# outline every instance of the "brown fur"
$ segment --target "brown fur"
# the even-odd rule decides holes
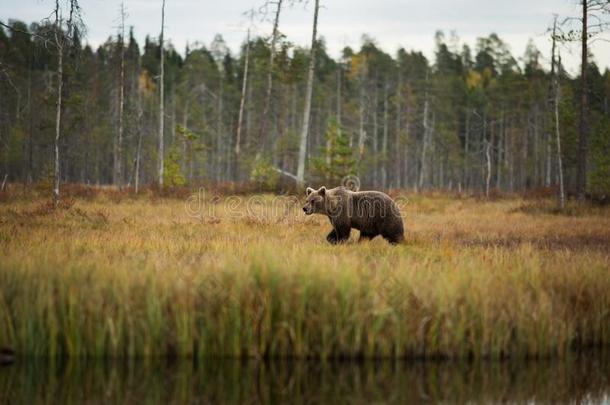
[[[348,241],[352,227],[360,231],[360,241],[372,239],[380,235],[393,244],[404,241],[404,234],[403,221],[396,203],[385,193],[374,191],[353,192],[343,187],[328,189],[322,187],[317,190],[307,187],[307,199],[303,209],[307,215],[316,214],[327,215],[334,229],[327,235],[327,240],[332,244]]]

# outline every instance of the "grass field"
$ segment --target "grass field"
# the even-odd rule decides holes
[[[333,247],[324,240],[330,228],[327,218],[303,215],[299,201],[267,195],[193,198],[121,197],[101,193],[87,198],[65,199],[62,207],[53,211],[44,199],[32,196],[8,198],[0,206],[0,344],[25,355],[109,356],[118,357],[171,355],[188,356],[218,355],[264,357],[520,357],[560,355],[594,345],[610,346],[610,209],[570,206],[567,214],[554,214],[551,200],[526,200],[515,197],[491,201],[459,196],[403,194],[399,196],[406,227],[406,244],[392,247],[380,238],[358,244],[355,230],[349,243]]]

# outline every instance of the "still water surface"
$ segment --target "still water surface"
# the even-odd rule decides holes
[[[265,362],[226,360],[211,360],[203,364],[184,361],[129,362],[105,361],[72,362],[52,365],[47,361],[21,359],[16,364],[0,368],[0,404],[99,404],[120,403],[133,404],[148,403],[152,404],[237,403],[241,404],[272,403],[310,404],[315,403],[387,403],[391,404],[428,403],[567,403],[610,404],[610,353],[597,353],[564,360],[552,360],[460,363],[452,362],[410,362],[406,361],[336,362],[299,361]]]

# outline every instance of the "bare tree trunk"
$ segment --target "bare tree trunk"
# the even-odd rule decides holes
[[[405,187],[409,187],[410,173],[410,168],[409,164],[410,160],[409,158],[410,148],[409,149],[410,143],[410,113],[408,101],[405,105],[405,121],[404,125],[405,137],[405,147],[403,152],[404,160],[403,168],[404,174],[404,181],[403,183]]]
[[[124,26],[125,14],[124,3],[121,3],[120,10],[120,32],[118,44],[120,48],[120,68],[119,91],[119,109],[118,124],[117,145],[115,183],[120,188],[122,187],[123,179],[122,160],[123,138],[123,126],[124,104]]]
[[[239,164],[240,160],[239,158],[241,150],[241,136],[244,113],[247,95],[248,81],[250,46],[250,28],[247,31],[247,38],[245,59],[241,94],[240,105],[237,127],[235,146],[235,178],[238,182],[240,178]]]
[[[565,208],[565,201],[566,199],[565,194],[563,174],[563,170],[562,157],[560,136],[559,115],[559,108],[560,90],[559,85],[560,84],[556,83],[554,106],[554,113],[556,134],[557,157],[558,171],[560,191],[560,208],[563,209]],[[554,80],[558,81],[557,78]]]
[[[551,67],[552,85],[555,132],[557,155],[557,166],[559,182],[559,205],[562,210],[565,208],[565,195],[563,173],[560,131],[559,114],[560,87],[559,82],[559,76],[561,69],[561,58],[559,55],[559,67],[555,70],[556,60],[555,56],[556,52],[556,34],[557,16],[555,16],[553,25],[552,40],[552,54]]]
[[[333,140],[330,136],[326,138],[326,140],[325,161],[328,169],[329,168],[330,170],[332,163],[332,156]],[[330,171],[329,169],[326,174],[326,180],[328,184],[331,180]],[[337,131],[341,131],[340,126]]]
[[[297,105],[298,87],[296,82],[294,82],[291,87],[291,123],[292,129],[295,133],[296,132],[298,128],[298,120]]]
[[[187,179],[188,177],[188,183],[192,185],[193,177],[193,166],[192,145],[193,139],[189,136],[185,136],[183,144],[184,166],[188,171]],[[182,126],[186,131],[188,135],[189,103],[188,98],[185,102],[183,113]]]
[[[437,186],[442,189],[445,187],[445,168],[446,156],[442,156],[439,160],[439,169],[438,182]]]
[[[54,149],[54,176],[53,199],[54,206],[57,207],[59,203],[60,183],[60,166],[59,145],[61,125],[62,94],[63,90],[63,39],[60,39],[61,23],[59,14],[60,12],[59,0],[56,0],[55,13],[55,43],[57,47],[57,61],[58,65],[57,70],[57,89],[56,112],[55,128]]]
[[[223,148],[222,141],[222,128],[223,106],[223,95],[224,89],[223,78],[222,74],[220,80],[221,80],[218,98],[217,114],[216,145],[216,182],[222,181],[222,162],[223,156],[222,152]]]
[[[33,181],[33,133],[34,129],[33,120],[33,114],[31,94],[32,90],[32,77],[31,59],[30,61],[28,71],[28,91],[27,95],[28,101],[28,115],[29,119],[28,142],[27,169],[27,183],[31,184]]]
[[[174,142],[176,138],[176,102],[175,87],[173,87],[171,93],[170,97],[171,103],[171,122],[170,126],[171,140],[170,144],[171,146]]]
[[[529,117],[527,118],[528,124],[528,128],[524,135],[523,142],[521,146],[521,164],[517,166],[520,167],[520,180],[521,184],[520,185],[521,189],[525,189],[527,187],[528,179],[528,175],[527,158],[529,145]]]
[[[430,133],[429,124],[428,114],[429,106],[428,93],[426,89],[424,107],[423,125],[424,131],[422,143],[421,165],[420,169],[418,185],[419,189],[423,188],[426,177],[426,167],[427,151],[429,139],[429,131]]]
[[[546,147],[546,157],[545,180],[545,187],[551,187],[552,162],[552,152],[551,148],[552,144],[552,136],[551,131],[544,131],[547,132]]]
[[[462,177],[462,182],[465,188],[469,187],[468,186],[468,174],[469,152],[469,148],[470,126],[470,111],[467,107],[466,112],[465,132],[464,151],[463,170]]]
[[[252,98],[253,86],[248,86],[246,93],[246,108],[245,106],[246,119],[245,138],[243,143],[245,148],[249,147],[251,140],[251,136],[252,134],[251,129],[253,120],[254,110],[252,107]],[[257,67],[254,64],[253,68]]]
[[[359,167],[364,154],[364,149],[366,137],[366,133],[364,128],[365,114],[365,89],[366,67],[366,60],[364,61],[365,65],[361,67],[360,77],[359,112],[359,133],[358,146],[359,154],[358,165]],[[352,147],[353,143],[350,138],[350,147]]]
[[[381,177],[381,181],[383,189],[387,189],[387,162],[388,133],[388,84],[386,79],[384,87],[384,121],[383,126],[382,149],[382,156]]]
[[[313,88],[314,74],[316,58],[316,46],[317,26],[319,6],[319,0],[315,0],[314,11],[314,16],[311,47],[306,94],[303,118],[303,125],[300,140],[297,173],[297,184],[301,187],[304,185],[305,161],[311,109],[311,104]]]
[[[533,176],[534,180],[533,182],[535,186],[540,184],[540,176],[539,143],[539,124],[538,126],[539,121],[538,106],[536,105],[534,112],[533,134],[534,138],[533,140],[534,154],[534,172]]]
[[[134,181],[134,190],[137,195],[139,189],[140,169],[141,157],[142,135],[143,137],[142,124],[142,120],[143,112],[141,96],[141,92],[138,88],[137,111],[137,137],[136,156],[135,160]]]
[[[514,154],[515,146],[511,128],[508,132],[510,139],[506,138],[506,157],[508,168],[508,173],[509,177],[508,182],[508,190],[512,193],[515,189],[515,152]]]
[[[371,140],[373,144],[373,156],[374,160],[373,175],[373,183],[377,188],[378,184],[379,162],[378,137],[378,84],[377,77],[375,77],[374,92],[374,98],[372,110],[373,110],[373,127]]]
[[[276,11],[274,21],[270,47],[269,64],[267,74],[267,82],[264,107],[261,118],[259,136],[263,143],[263,149],[267,147],[269,143],[269,138],[266,132],[269,118],[269,112],[271,103],[271,99],[273,83],[273,67],[276,54],[276,47],[278,36],[278,31],[279,21],[283,0],[277,0],[276,7]]]
[[[586,191],[587,161],[588,114],[587,79],[588,55],[588,0],[581,0],[582,4],[582,24],[581,47],[581,88],[579,130],[579,140],[578,147],[579,151],[577,169],[577,196],[579,200],[584,200]]]
[[[337,66],[337,73],[336,100],[336,121],[338,128],[339,133],[342,131],[341,119],[341,104],[342,88],[341,84],[342,76],[341,72],[342,68],[340,62]],[[330,138],[327,138],[326,143],[326,163],[327,167],[331,167],[332,161],[332,156],[331,150],[332,146],[332,142]],[[330,176],[331,175],[327,174],[327,182],[330,182]]]
[[[497,190],[501,190],[502,176],[503,162],[502,158],[502,154],[505,153],[503,146],[504,138],[504,109],[501,112],[500,124],[500,128],[498,136],[497,146],[496,161],[496,177],[495,186]]]
[[[244,111],[247,91],[248,75],[249,65],[250,43],[250,29],[248,29],[247,34],[247,39],[245,59],[241,94],[239,116],[238,120],[237,129],[235,149],[235,154],[237,158],[240,153],[241,133]]]
[[[340,129],[342,125],[342,93],[342,67],[341,63],[338,63],[337,68],[337,82],[336,105],[336,117],[337,123]]]
[[[396,116],[395,141],[394,150],[395,154],[394,159],[394,166],[395,187],[399,190],[402,186],[402,178],[400,154],[400,149],[401,139],[400,141],[402,122],[402,72],[400,66],[398,66],[398,81],[396,97]]]
[[[158,183],[159,187],[163,187],[164,165],[164,26],[165,4],[165,0],[162,1],[162,18],[161,23],[160,46],[160,69],[159,86],[160,90],[159,101],[159,122],[158,145]]]
[[[491,163],[491,142],[486,139],[485,140],[485,145],[486,167],[486,189],[485,187],[486,198],[489,198],[490,185],[491,179],[492,164]]]

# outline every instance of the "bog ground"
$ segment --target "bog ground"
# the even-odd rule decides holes
[[[407,243],[392,247],[380,238],[359,244],[355,230],[348,244],[333,247],[324,240],[331,227],[326,217],[304,217],[298,200],[267,195],[193,198],[118,198],[104,194],[89,198],[65,199],[62,208],[53,211],[44,199],[17,196],[0,205],[0,346],[12,347],[21,355],[115,356],[162,355],[198,356],[397,357],[409,356],[486,357],[560,355],[587,347],[610,345],[610,209],[571,206],[566,216],[553,214],[553,200],[512,198],[490,201],[468,197],[398,194],[405,219]]]

